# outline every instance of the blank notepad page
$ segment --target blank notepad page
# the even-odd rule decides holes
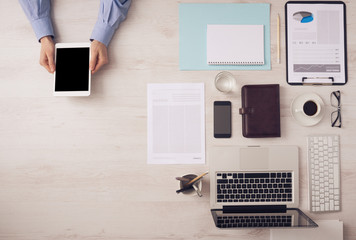
[[[207,25],[207,63],[210,65],[264,65],[264,25]]]

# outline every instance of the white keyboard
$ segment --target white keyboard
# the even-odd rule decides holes
[[[308,161],[309,193],[309,210],[313,212],[319,212],[340,211],[341,207],[340,178],[339,135],[313,135],[308,137],[308,150],[307,157]]]

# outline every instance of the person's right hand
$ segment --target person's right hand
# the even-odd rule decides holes
[[[40,61],[40,65],[46,68],[49,73],[54,73],[55,69],[54,58],[55,46],[53,40],[51,36],[46,36],[40,39],[41,44]]]

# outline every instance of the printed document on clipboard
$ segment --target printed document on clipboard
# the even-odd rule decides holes
[[[287,78],[287,82],[292,85],[344,85],[347,81],[346,22],[346,7],[344,3],[340,1],[290,1],[285,4],[286,38]]]

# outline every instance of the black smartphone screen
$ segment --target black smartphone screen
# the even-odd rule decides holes
[[[214,137],[217,138],[230,138],[231,136],[231,102],[229,101],[215,101],[214,104]]]
[[[55,91],[89,91],[89,59],[90,47],[83,47],[81,48],[58,48],[56,58],[56,70]]]

